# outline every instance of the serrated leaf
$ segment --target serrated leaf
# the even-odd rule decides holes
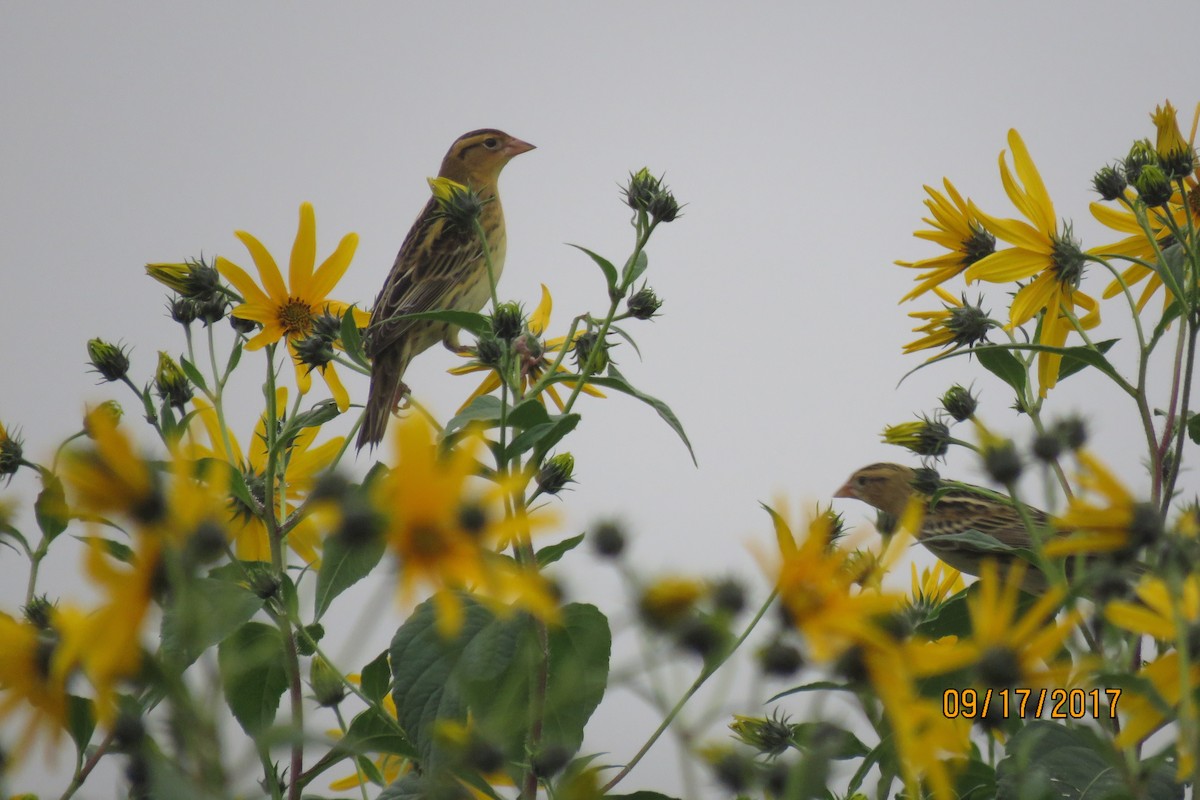
[[[179,667],[185,668],[194,662],[204,651],[220,642],[249,620],[263,606],[263,600],[242,586],[211,577],[196,579],[183,583],[174,594],[162,617],[160,639],[164,651],[177,658]]]
[[[389,321],[407,321],[428,320],[440,322],[444,322],[467,331],[478,337],[491,332],[491,323],[489,317],[478,313],[456,310],[439,310],[396,315],[390,318]]]
[[[288,680],[285,668],[285,652],[282,634],[273,626],[257,622],[247,622],[218,645],[218,663],[225,699],[234,716],[245,731],[252,736],[262,732],[273,723],[281,697],[288,687]]]
[[[624,269],[624,273],[621,286],[626,289],[639,279],[646,270],[648,266],[648,255],[644,249],[637,253],[637,257],[627,262]]]
[[[388,650],[384,650],[361,670],[361,689],[366,696],[376,703],[382,703],[389,687],[391,679],[391,671],[388,658]]]
[[[365,368],[370,368],[370,362],[366,357],[363,347],[362,337],[354,317],[354,306],[349,306],[343,314],[340,327],[340,338],[344,352],[355,363]]]
[[[187,378],[204,392],[208,393],[208,389],[207,384],[203,375],[196,366],[189,361],[185,356],[180,356],[180,365]]]
[[[476,398],[464,409],[447,422],[444,429],[446,434],[452,433],[466,426],[472,422],[497,423],[500,417],[501,404],[500,399],[492,395],[485,395]]]
[[[417,754],[412,745],[403,734],[395,720],[386,719],[376,708],[369,708],[355,716],[342,738],[330,748],[329,752],[305,772],[301,787],[306,786],[316,777],[331,767],[348,758],[373,754],[389,754],[414,759]]]
[[[370,573],[380,561],[386,548],[386,542],[382,536],[376,536],[362,542],[347,543],[344,537],[335,535],[326,538],[314,596],[314,621],[319,620],[336,597]]]
[[[542,568],[559,560],[568,552],[576,548],[585,539],[585,534],[579,534],[579,535],[563,540],[555,544],[546,546],[538,550],[536,554],[536,560],[539,567]]]
[[[1023,395],[1027,382],[1027,375],[1024,365],[1014,356],[1009,352],[1001,347],[988,345],[974,348],[974,352],[983,367],[998,377],[1013,389],[1019,396]]]
[[[615,266],[606,259],[594,252],[581,246],[573,244],[567,244],[581,251],[587,255],[599,266],[603,273],[610,296],[612,296],[618,291],[618,283],[619,277]]]
[[[633,387],[615,367],[610,366],[609,375],[588,377],[588,383],[610,388],[632,396],[655,409],[658,414],[679,437],[685,445],[695,465],[699,466],[691,444],[678,418],[666,403],[640,391]],[[550,375],[549,382],[558,382],[578,380],[578,375]]]
[[[49,470],[39,469],[43,487],[35,501],[35,513],[36,521],[45,541],[51,542],[66,529],[70,516],[61,480]]]
[[[82,753],[87,747],[94,732],[96,719],[92,700],[74,695],[67,695],[67,729],[76,747],[77,752]]]

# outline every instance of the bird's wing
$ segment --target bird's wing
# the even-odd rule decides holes
[[[955,488],[944,492],[932,499],[921,530],[921,538],[975,530],[1011,547],[1029,549],[1031,545],[1030,535],[1020,514],[1014,506],[994,493],[983,489]],[[1048,516],[1037,508],[1025,506],[1030,519],[1037,526],[1048,525]],[[939,548],[966,549],[969,543],[938,542]]]
[[[404,240],[388,278],[376,299],[364,345],[368,356],[374,357],[377,353],[400,340],[416,320],[393,319],[397,316],[445,308],[455,287],[466,279],[466,266],[481,259],[483,252],[474,232],[449,225],[436,214],[436,199],[431,199]]]

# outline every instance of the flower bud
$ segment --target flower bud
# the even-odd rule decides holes
[[[576,366],[581,372],[589,367],[590,362],[591,374],[599,374],[606,370],[610,362],[607,342],[600,340],[597,332],[589,332],[580,335],[575,339],[574,348]]]
[[[176,296],[171,299],[168,304],[168,312],[172,320],[186,327],[196,320],[198,314],[198,310],[195,303],[187,298]]]
[[[673,221],[679,216],[680,206],[674,195],[663,186],[650,202],[648,211],[652,219],[658,222],[668,223]]]
[[[0,423],[0,477],[5,477],[13,475],[23,463],[23,444],[16,434],[9,432]]]
[[[627,204],[636,211],[648,211],[659,190],[660,181],[649,173],[648,168],[644,167],[636,173],[631,173],[629,181],[623,192]]]
[[[147,274],[185,298],[195,300],[207,300],[219,293],[220,277],[216,269],[202,259],[190,260],[184,263],[153,263],[145,265]]]
[[[55,608],[55,604],[50,601],[46,595],[32,597],[30,602],[21,609],[25,620],[34,627],[41,631],[50,631]]]
[[[160,398],[172,406],[182,408],[192,399],[194,392],[188,379],[174,359],[166,351],[160,351],[158,365],[155,375],[155,386]]]
[[[1106,166],[1097,171],[1093,178],[1093,188],[1104,200],[1109,201],[1122,197],[1128,184],[1120,165],[1114,166]]]
[[[626,537],[624,531],[617,523],[609,521],[599,523],[590,534],[590,538],[597,553],[603,557],[614,558],[620,555],[624,549]]]
[[[918,455],[929,457],[941,457],[948,451],[950,436],[948,427],[940,421],[923,418],[923,419],[885,427],[882,438],[885,443],[903,447]]]
[[[547,459],[538,472],[536,479],[541,490],[547,494],[556,495],[569,483],[573,483],[574,457],[569,453],[562,453]]]
[[[125,350],[121,346],[108,343],[98,338],[92,338],[87,344],[89,363],[102,378],[102,382],[109,382],[119,380],[126,376],[130,365],[130,361]]]
[[[1035,437],[1032,446],[1032,451],[1035,457],[1041,461],[1048,463],[1053,462],[1062,453],[1063,443],[1058,435],[1052,432],[1048,431],[1039,434]]]
[[[644,285],[640,290],[631,295],[627,300],[627,308],[630,315],[638,320],[648,320],[657,315],[662,303],[653,290]]]
[[[311,656],[316,652],[317,646],[325,634],[324,626],[319,623],[313,623],[300,629],[296,638],[297,648],[300,655],[305,656]]]
[[[703,586],[697,581],[685,578],[663,578],[648,586],[642,593],[639,603],[639,610],[644,621],[651,627],[662,630],[675,627],[688,616],[703,593]]]
[[[1068,417],[1056,422],[1052,429],[1054,433],[1069,450],[1076,451],[1083,447],[1087,440],[1087,429],[1084,420],[1078,417]]]
[[[978,399],[970,390],[958,385],[954,385],[945,393],[941,399],[942,406],[949,415],[958,422],[962,422],[970,418],[975,412],[978,406]]]
[[[196,317],[202,321],[206,326],[210,326],[225,317],[229,307],[229,303],[223,295],[216,294],[208,299],[197,299],[192,301],[196,310]]]
[[[486,202],[472,189],[448,178],[439,177],[427,179],[432,191],[438,207],[436,214],[446,219],[448,224],[463,231],[472,231],[475,222],[479,217]]]
[[[1149,206],[1153,207],[1165,205],[1171,198],[1173,191],[1170,179],[1166,171],[1157,164],[1148,164],[1143,166],[1137,179],[1135,185],[1142,200]]]
[[[804,664],[804,660],[800,651],[795,645],[776,639],[759,651],[758,658],[760,666],[764,673],[780,677],[789,677],[798,671]]]
[[[182,295],[186,291],[188,275],[190,271],[189,266],[185,263],[148,263],[145,267],[146,273],[157,281],[174,291]]]
[[[717,651],[722,642],[724,632],[710,619],[697,616],[692,616],[683,622],[676,635],[677,642],[682,648],[699,656],[703,659],[707,659]]]
[[[315,700],[321,707],[335,707],[341,703],[347,693],[342,677],[325,658],[319,656],[313,659],[310,669],[310,685],[313,691]]]
[[[719,610],[731,615],[738,615],[744,610],[746,601],[745,590],[739,582],[732,578],[726,578],[716,583],[712,589],[713,605]]]
[[[796,732],[796,727],[788,723],[786,716],[777,714],[769,718],[756,718],[734,714],[734,721],[728,726],[738,740],[756,750],[761,754],[770,757],[781,755],[791,746]]]
[[[1144,502],[1134,504],[1128,530],[1131,547],[1136,548],[1154,544],[1164,535],[1164,520],[1157,507],[1153,504]]]
[[[560,745],[550,744],[544,746],[533,757],[530,764],[535,775],[540,778],[545,778],[553,776],[563,769],[571,759],[571,751]]]
[[[1001,440],[985,446],[983,452],[985,468],[992,480],[999,484],[1007,485],[1017,480],[1021,474],[1022,466],[1020,458],[1016,448],[1011,440]]]
[[[311,335],[295,343],[295,352],[298,361],[308,367],[310,371],[314,369],[322,369],[334,359],[335,355],[334,349],[330,340],[322,336],[316,335]]]
[[[248,335],[259,327],[259,323],[252,320],[242,318],[230,315],[228,318],[231,326],[234,331],[243,335]]]
[[[496,338],[505,341],[511,341],[520,335],[524,326],[524,313],[519,303],[507,302],[499,305],[493,312],[491,319],[491,325],[492,331]]]
[[[1158,160],[1157,154],[1148,141],[1143,139],[1134,142],[1122,164],[1127,181],[1132,184],[1136,184],[1143,168],[1148,165],[1157,164]]]
[[[1021,676],[1021,666],[1018,656],[1010,647],[1003,645],[994,645],[985,649],[976,665],[976,669],[981,683],[986,686],[1005,689],[1014,686],[1019,680]]]
[[[1191,174],[1195,168],[1195,154],[1190,144],[1184,138],[1178,124],[1176,110],[1168,100],[1163,106],[1157,106],[1151,117],[1157,131],[1155,150],[1165,171],[1170,179],[1179,179]]]

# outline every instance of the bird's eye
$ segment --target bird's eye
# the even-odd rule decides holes
[[[483,145],[490,150],[494,150],[499,145],[499,141],[496,137],[491,137],[483,141]]]
[[[856,480],[857,485],[861,487],[865,487],[868,482],[868,478],[865,476],[859,476]]]

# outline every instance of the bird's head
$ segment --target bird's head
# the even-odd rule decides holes
[[[452,145],[443,160],[438,176],[451,179],[474,188],[494,187],[504,165],[515,156],[533,149],[533,145],[494,129],[480,129],[462,135]]]
[[[892,463],[875,463],[862,468],[853,473],[843,486],[835,493],[833,497],[858,499],[880,510],[898,517],[903,514],[912,491],[912,482],[916,474],[910,467]]]

